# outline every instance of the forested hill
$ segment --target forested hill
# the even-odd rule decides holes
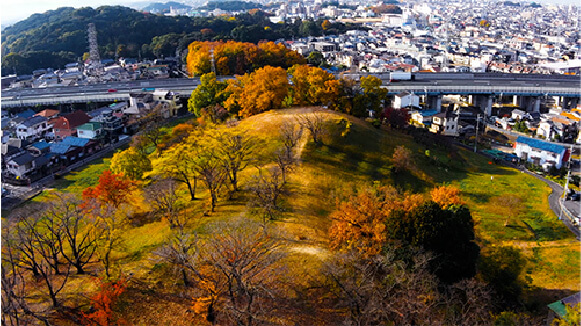
[[[144,13],[123,6],[103,6],[95,9],[89,7],[79,8],[65,7],[32,16],[7,28],[2,31],[2,72],[6,74],[15,71],[20,74],[30,73],[34,69],[50,67],[59,68],[68,63],[75,62],[88,51],[87,30],[90,22],[96,25],[99,48],[102,58],[113,58],[117,52],[119,57],[152,58],[175,55],[177,51],[187,50],[187,45],[194,41],[231,40],[256,43],[262,40],[270,41],[282,38],[322,35],[321,21],[296,21],[292,23],[271,23],[266,14],[256,9],[252,14],[244,14],[233,17],[228,16],[208,17],[167,16]],[[333,23],[325,34],[341,34],[349,27],[341,23]]]

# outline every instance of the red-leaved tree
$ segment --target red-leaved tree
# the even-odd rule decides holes
[[[94,187],[88,187],[83,192],[83,198],[87,204],[89,202],[93,199],[95,200],[100,204],[107,204],[111,205],[115,208],[119,208],[120,205],[129,201],[129,197],[134,187],[134,182],[124,177],[124,174],[114,174],[109,170],[105,170],[99,178],[99,183]]]
[[[92,307],[92,312],[88,313],[83,313],[84,321],[85,325],[94,325],[103,326],[124,324],[123,320],[115,315],[113,309],[119,297],[127,288],[126,279],[122,278],[116,281],[109,281],[105,282],[101,279],[98,279],[99,287],[99,292],[90,298]]]

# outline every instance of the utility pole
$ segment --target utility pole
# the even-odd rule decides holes
[[[481,116],[479,113],[477,116],[477,123],[475,131],[475,136],[474,151],[476,154],[477,150],[477,142],[479,127],[479,121]]]
[[[559,220],[561,220],[563,211],[564,202],[566,199],[567,194],[570,175],[571,169],[570,170],[571,163],[571,159],[573,151],[573,147],[571,144],[570,148],[570,152],[567,165],[568,171],[566,179],[566,181],[564,189],[563,194],[559,200],[561,205],[560,209]]]

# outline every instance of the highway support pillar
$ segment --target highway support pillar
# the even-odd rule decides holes
[[[576,108],[579,102],[579,98],[575,97],[563,97],[562,106],[563,109],[569,109]]]
[[[475,95],[474,97],[474,101],[473,105],[481,110],[486,117],[491,116],[492,110],[492,104],[493,100],[492,95]]]
[[[541,98],[538,96],[520,96],[519,99],[519,107],[527,112],[540,112],[540,106]]]
[[[439,113],[441,113],[442,109],[442,96],[440,95],[428,95],[427,100],[428,107],[433,110],[438,110]]]

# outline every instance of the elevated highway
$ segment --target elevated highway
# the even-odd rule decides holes
[[[512,95],[522,97],[534,111],[536,107],[535,101],[541,96],[559,96],[578,102],[581,97],[581,81],[579,76],[559,75],[494,74],[488,73],[479,74],[473,73],[412,73],[413,80],[394,82],[389,80],[389,74],[341,74],[341,76],[357,79],[364,75],[374,75],[382,80],[390,95],[395,95],[403,92],[407,92],[434,97],[440,97],[447,94],[472,95],[480,98],[479,103],[489,102],[490,95]],[[6,108],[42,105],[52,105],[70,103],[125,101],[129,99],[129,94],[135,92],[141,92],[143,88],[167,89],[188,96],[200,83],[199,78],[183,79],[143,80],[124,82],[113,82],[105,84],[69,87],[10,89],[2,90],[1,108]],[[231,79],[233,76],[224,76],[219,79]],[[109,93],[110,88],[117,91]],[[438,99],[432,101],[437,105]]]

